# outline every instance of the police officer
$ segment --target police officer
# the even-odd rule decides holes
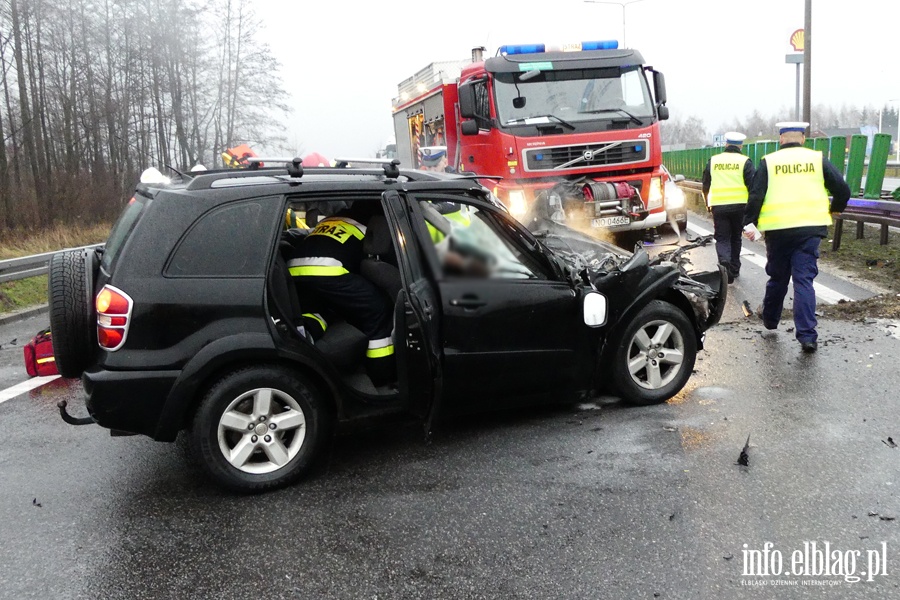
[[[447,150],[445,146],[428,146],[419,149],[420,164],[422,165],[422,170],[437,172],[447,172],[448,163]]]
[[[387,385],[395,379],[395,365],[392,338],[393,321],[392,312],[382,292],[371,282],[359,274],[361,262],[364,257],[363,244],[368,220],[381,206],[375,201],[355,201],[352,206],[320,221],[294,250],[287,264],[297,286],[302,305],[311,309],[309,315],[320,317],[326,311],[334,312],[366,335],[369,340],[366,355],[366,371],[375,386]]]
[[[743,219],[748,197],[748,189],[755,173],[752,161],[741,153],[741,147],[747,136],[738,132],[729,132],[724,135],[726,145],[723,152],[710,158],[704,170],[702,178],[703,193],[713,217],[718,262],[726,268],[729,283],[739,276],[741,266],[740,257],[742,238]]]
[[[745,225],[754,225],[765,234],[767,257],[766,272],[769,276],[763,303],[763,323],[766,329],[776,329],[781,316],[788,284],[793,278],[794,296],[793,307],[795,335],[804,352],[815,352],[817,348],[814,279],[818,272],[819,241],[827,235],[827,227],[832,223],[831,214],[845,210],[851,191],[839,171],[819,152],[804,147],[806,122],[783,122],[777,124],[780,135],[780,149],[762,159],[751,186],[744,221]]]

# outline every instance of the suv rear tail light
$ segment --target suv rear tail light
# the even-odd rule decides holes
[[[110,351],[118,350],[124,344],[130,323],[133,304],[132,299],[122,291],[107,284],[97,295],[95,301],[97,313],[97,330],[98,342],[101,348]]]

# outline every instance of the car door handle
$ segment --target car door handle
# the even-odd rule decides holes
[[[464,298],[452,299],[450,301],[450,305],[455,307],[470,308],[476,308],[484,306],[487,304],[486,302],[481,300],[476,297],[462,297]]]

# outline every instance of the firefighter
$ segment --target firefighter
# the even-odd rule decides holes
[[[293,230],[297,229],[302,230],[308,230],[309,228],[305,220],[305,214],[302,215],[297,211],[291,207],[286,210],[285,219],[285,226],[286,230]]]
[[[471,218],[467,207],[458,203],[447,201],[429,201],[429,203],[440,214],[447,219],[456,223],[462,227],[468,227],[471,223]],[[436,245],[445,239],[446,235],[439,229],[426,220],[426,225],[432,240]]]
[[[422,170],[437,172],[446,172],[448,165],[447,150],[445,146],[428,146],[419,149],[420,164],[422,165]]]
[[[246,144],[240,144],[240,145],[230,148],[221,153],[221,156],[225,165],[230,168],[248,167],[249,163],[248,159],[256,157],[256,153]]]
[[[309,310],[304,316],[306,324],[313,325],[312,321],[319,320],[323,331],[327,325],[321,315],[327,311],[333,312],[364,333],[369,339],[366,355],[366,370],[375,387],[386,385],[395,380],[395,364],[392,337],[393,322],[392,311],[383,294],[374,284],[360,275],[360,265],[364,257],[363,246],[367,221],[381,208],[377,202],[357,201],[348,209],[342,210],[316,224],[303,241],[297,245],[288,261],[289,270],[297,286],[302,305]]]
[[[776,330],[781,316],[789,282],[793,279],[794,296],[793,309],[796,339],[800,342],[803,352],[809,353],[817,351],[814,280],[818,272],[819,241],[827,235],[827,228],[832,222],[831,215],[844,211],[850,196],[850,189],[839,171],[820,152],[803,147],[807,122],[783,122],[777,124],[780,135],[780,149],[761,160],[751,186],[744,221],[751,236],[754,226],[765,233],[767,258],[766,271],[769,277],[764,295],[762,319],[765,329]]]
[[[755,172],[752,161],[741,153],[741,147],[747,136],[738,132],[729,132],[724,135],[726,145],[723,153],[710,157],[702,176],[703,195],[713,216],[716,248],[719,263],[725,267],[730,284],[739,276],[741,266],[740,257],[742,242],[743,218],[748,198],[748,190]]]

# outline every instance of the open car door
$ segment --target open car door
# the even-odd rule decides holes
[[[396,190],[383,193],[383,203],[388,222],[396,236],[395,247],[399,249],[399,268],[403,285],[395,305],[395,324],[394,341],[398,370],[398,377],[401,394],[408,399],[410,412],[424,419],[427,434],[437,413],[442,392],[442,352],[440,344],[439,329],[441,318],[441,307],[435,284],[429,277],[422,249],[413,233],[410,215],[411,205]]]

